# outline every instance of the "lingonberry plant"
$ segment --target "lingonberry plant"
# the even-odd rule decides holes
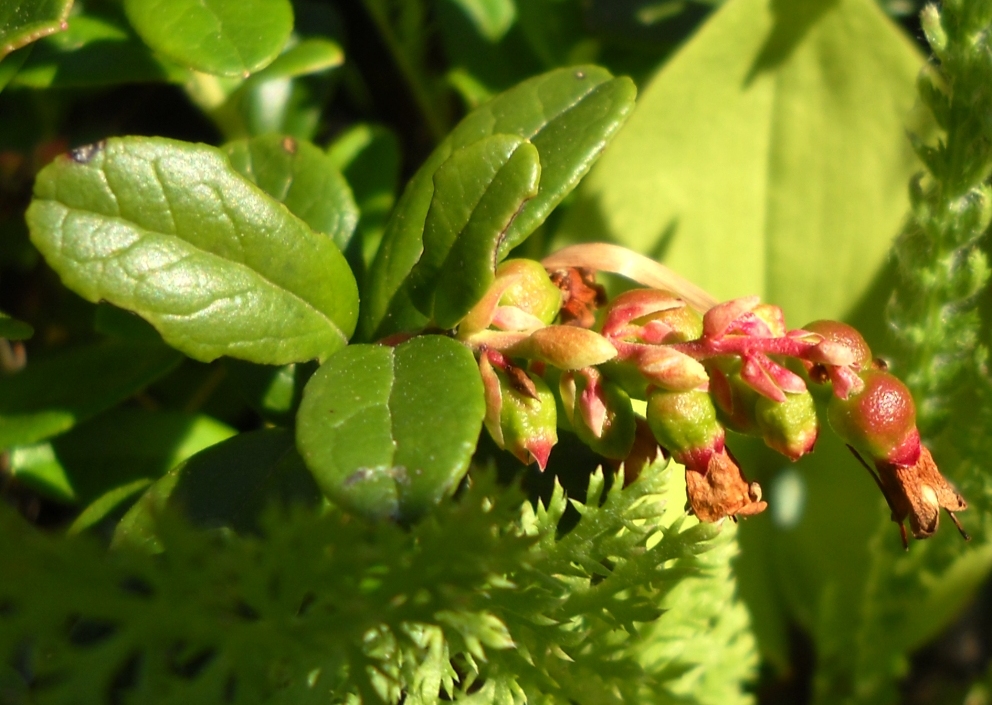
[[[340,6],[283,0],[0,1],[0,126],[26,136],[0,142],[2,242],[3,303],[17,318],[0,313],[0,470],[21,514],[0,508],[0,702],[648,702],[747,703],[787,686],[799,659],[782,645],[790,624],[812,640],[819,663],[803,676],[815,702],[894,702],[907,654],[948,624],[990,568],[986,425],[991,404],[984,350],[992,131],[992,1],[952,0],[921,15],[934,57],[919,76],[920,111],[911,141],[927,172],[911,181],[912,216],[894,247],[899,273],[869,279],[907,204],[895,195],[919,165],[904,155],[908,78],[925,62],[870,0],[820,6],[731,0],[708,17],[699,5],[643,6],[622,25],[608,3],[441,0]],[[196,129],[72,123],[99,86],[171,83],[164,104]],[[353,121],[396,93],[368,49],[385,51],[417,117],[397,124],[415,170],[396,199],[401,141],[386,127]],[[449,63],[444,78],[467,106],[459,121],[437,76],[432,41],[439,39]],[[762,201],[762,243],[739,237],[755,200]],[[801,138],[815,108],[829,114],[820,145]],[[750,120],[766,125],[766,145],[751,155],[756,132],[729,127]],[[876,166],[860,170],[842,158],[851,143]],[[760,162],[767,193],[755,194],[749,160]],[[733,233],[702,231],[728,211]],[[818,563],[825,539],[845,566]],[[969,544],[937,526],[942,509],[953,522]],[[647,79],[676,39],[689,42]],[[713,92],[712,106],[670,99]],[[678,204],[670,218],[656,210],[665,198]],[[340,33],[354,30],[354,63]],[[679,264],[724,301],[674,270]],[[879,335],[887,315],[898,341]],[[819,481],[831,492],[801,497]],[[822,194],[796,186],[819,179]]]

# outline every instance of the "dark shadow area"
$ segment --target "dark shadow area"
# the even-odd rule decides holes
[[[773,70],[787,60],[809,31],[824,14],[836,6],[840,0],[773,0],[772,9],[775,18],[773,28],[748,72],[743,86],[748,87],[757,76],[764,72]]]

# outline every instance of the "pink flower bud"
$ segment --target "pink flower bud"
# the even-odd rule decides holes
[[[629,454],[634,441],[635,427],[635,417],[629,397],[619,386],[607,380],[593,367],[563,373],[560,382],[561,399],[572,428],[581,441],[597,453],[607,458],[622,459]]]
[[[727,427],[739,433],[750,435],[760,435],[755,412],[756,403],[761,396],[740,377],[741,363],[738,358],[715,358],[706,366],[710,376],[709,390],[717,410],[719,420]]]
[[[766,354],[760,352],[745,355],[741,372],[741,378],[756,391],[763,396],[778,402],[784,402],[786,398],[786,392],[795,394],[805,392],[806,388],[805,382],[799,376],[770,359]]]
[[[698,330],[688,332],[676,330],[676,326],[685,327],[685,323],[678,319],[685,316],[672,317],[672,323],[664,314],[668,312],[687,308],[684,302],[668,292],[650,289],[634,289],[618,296],[612,300],[606,310],[602,331],[605,337],[648,343],[675,342],[664,340],[671,333],[681,333],[679,343],[699,336]],[[699,316],[688,309],[695,316],[697,330],[699,325]]]
[[[760,296],[750,296],[736,299],[717,305],[707,311],[703,318],[703,338],[719,338],[726,334],[734,324],[743,319],[747,321],[747,316],[760,302]],[[750,319],[758,320],[752,313]]]
[[[459,338],[464,339],[491,326],[508,331],[531,330],[549,324],[556,316],[561,306],[562,294],[538,261],[518,259],[505,261],[496,271],[496,278],[483,297],[459,324]]]
[[[484,423],[491,436],[498,446],[510,451],[525,465],[536,461],[542,472],[546,466],[552,448],[557,442],[556,419],[556,406],[554,395],[542,379],[508,363],[501,355],[490,351],[480,357],[480,371],[483,381],[487,408]]]
[[[803,359],[811,380],[817,383],[832,382],[834,394],[843,401],[853,394],[861,392],[864,384],[859,372],[868,369],[872,366],[872,356],[870,348],[859,332],[851,326],[837,321],[819,320],[809,324],[803,329],[823,338],[818,344],[804,352]]]
[[[913,466],[920,457],[920,439],[915,423],[915,406],[909,391],[902,382],[889,373],[879,370],[867,370],[861,374],[865,387],[859,392],[851,394],[846,400],[832,395],[828,409],[828,415],[831,426],[844,441],[867,454],[871,459],[902,466]]]

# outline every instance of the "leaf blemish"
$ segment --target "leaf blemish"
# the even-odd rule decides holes
[[[79,147],[69,151],[69,157],[74,161],[81,164],[85,164],[91,161],[94,156],[105,148],[106,144],[105,140],[101,140],[95,143]]]
[[[292,137],[286,136],[282,141],[281,147],[288,153],[291,154],[296,154],[298,148],[296,140]]]

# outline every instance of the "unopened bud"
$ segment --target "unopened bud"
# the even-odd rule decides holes
[[[616,357],[617,350],[607,339],[593,331],[575,326],[555,325],[538,329],[510,350],[510,354],[541,361],[563,370],[575,370],[600,364]]]
[[[725,430],[718,421],[715,408],[709,394],[703,391],[672,392],[661,390],[655,390],[649,394],[647,408],[647,421],[659,444],[669,451],[676,461],[698,470],[705,470],[712,454],[724,451]]]
[[[756,306],[752,311],[754,316],[764,323],[772,337],[781,337],[786,335],[787,331],[785,320],[784,313],[780,307],[770,304],[763,303]]]
[[[818,436],[819,428],[814,401],[811,394],[807,391],[801,393],[787,394],[785,402],[776,402],[763,397],[758,398],[755,409],[757,421],[766,445],[794,461],[812,450]]]
[[[561,306],[562,295],[540,263],[532,260],[516,259],[506,261],[497,269],[495,280],[483,297],[462,320],[459,325],[459,338],[464,339],[491,326],[508,331],[530,330],[549,324],[556,316]]]
[[[562,401],[572,427],[579,439],[597,453],[607,458],[622,459],[629,454],[634,441],[635,427],[635,417],[629,396],[616,384],[602,377],[594,367],[572,372],[565,372],[561,378],[560,388]]]
[[[834,345],[841,346],[850,352],[851,358],[849,364],[859,370],[865,370],[871,368],[872,356],[870,348],[864,338],[856,329],[849,325],[841,322],[828,320],[818,320],[803,326],[803,330],[818,334],[826,341]]]
[[[610,303],[605,315],[602,331],[604,336],[627,341],[654,344],[683,342],[697,338],[702,334],[702,321],[701,316],[670,292],[650,289],[635,289],[619,295]]]
[[[755,408],[760,395],[741,378],[741,362],[739,358],[721,357],[708,362],[708,369],[710,376],[709,390],[718,413],[719,420],[727,427],[739,433],[750,435],[759,435],[760,431],[755,414]]]
[[[489,355],[484,354],[480,360],[480,370],[483,379],[487,406],[485,425],[491,436],[498,446],[510,451],[525,465],[537,461],[541,471],[545,468],[552,448],[557,443],[555,398],[544,380],[519,368],[508,366],[503,369],[493,365]]]
[[[828,418],[833,429],[847,443],[867,454],[871,459],[902,466],[910,466],[916,463],[920,454],[920,439],[915,423],[915,406],[910,393],[904,384],[891,374],[880,370],[867,370],[860,375],[865,385],[861,391],[850,395],[846,400],[832,395],[828,409]]]
[[[686,391],[695,389],[706,384],[709,378],[705,368],[701,363],[680,351],[665,345],[651,345],[617,342],[620,351],[616,359],[603,366],[603,371],[612,379],[621,384],[632,397],[642,399],[646,398],[648,386],[653,385],[669,391]]]

